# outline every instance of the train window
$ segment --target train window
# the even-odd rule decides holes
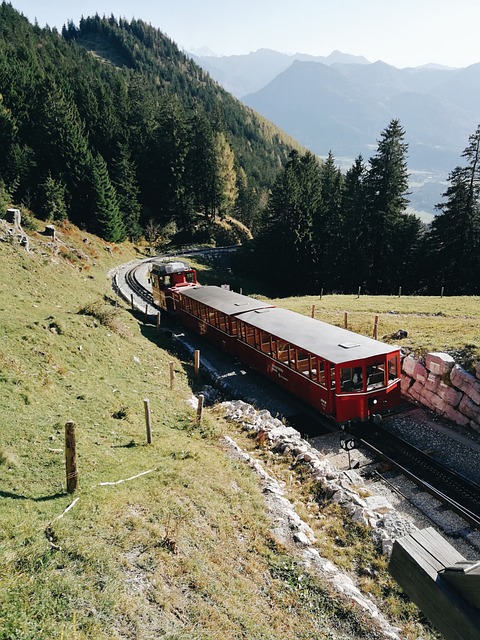
[[[346,392],[357,392],[363,390],[363,377],[362,367],[345,367],[341,369],[340,379],[341,391]]]
[[[219,313],[219,316],[218,321],[219,319],[218,327],[223,331],[227,331],[227,319],[225,314],[221,313]]]
[[[385,386],[385,366],[383,362],[378,364],[368,365],[366,369],[367,381],[367,390],[370,390]]]
[[[216,326],[216,323],[215,312],[212,308],[208,307],[206,309],[206,315],[208,323],[214,326]]]
[[[277,340],[276,338],[271,336],[270,339],[270,354],[274,357],[276,357],[277,345]]]
[[[255,332],[254,328],[247,324],[245,324],[245,335],[244,339],[246,343],[252,346],[255,346]]]
[[[331,366],[330,369],[330,388],[335,388],[336,384],[336,377],[335,370],[334,366]]]
[[[207,319],[207,312],[205,306],[201,305],[199,310],[200,312],[200,318],[204,321],[208,320]]]
[[[317,360],[318,364],[317,369],[317,380],[322,386],[326,386],[325,373],[325,362],[319,358]]]
[[[260,350],[264,353],[271,355],[272,349],[271,342],[271,338],[269,334],[261,330],[260,335]]]
[[[185,278],[186,282],[191,284],[195,284],[195,271],[185,272]]]
[[[297,349],[296,358],[296,370],[301,373],[303,373],[308,376],[310,375],[310,353]]]
[[[394,355],[388,359],[388,377],[389,381],[393,380],[397,378],[398,378],[398,355]]]
[[[289,363],[289,354],[288,345],[285,341],[277,340],[277,347],[275,356],[277,360],[284,363],[288,365]]]
[[[237,322],[233,319],[229,319],[231,320],[227,320],[227,332],[232,334],[236,336],[238,331],[238,327]]]

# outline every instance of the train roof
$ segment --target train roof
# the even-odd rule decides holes
[[[196,286],[182,291],[180,295],[190,298],[220,311],[228,315],[235,315],[254,310],[270,308],[271,304],[216,286]]]
[[[187,263],[179,261],[174,261],[165,263],[160,261],[153,261],[151,267],[151,272],[160,276],[169,275],[175,273],[180,273],[186,271],[190,271],[191,269]]]
[[[398,351],[399,348],[324,322],[279,307],[271,307],[247,312],[240,317],[240,319],[257,328],[265,331],[297,347],[322,357],[334,364],[340,364],[354,360],[360,360],[378,355],[385,355],[392,352]]]

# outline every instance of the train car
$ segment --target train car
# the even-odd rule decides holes
[[[398,347],[389,345],[338,327],[280,308],[275,307],[246,313],[237,317],[238,357],[249,365],[313,407],[341,424],[360,421],[364,422],[395,407],[400,402],[400,351]]]
[[[197,285],[196,271],[187,264],[181,261],[167,262],[160,260],[154,260],[151,265],[149,274],[149,278],[152,286],[152,292],[154,303],[160,308],[170,312],[175,312],[178,298],[176,294],[179,289],[189,288]]]
[[[175,267],[166,268],[175,277],[169,282],[153,279],[157,273],[152,266],[153,299],[159,299],[161,308],[175,311],[182,323],[279,385],[292,394],[341,425],[375,419],[400,403],[400,349],[347,330],[219,287],[197,285],[194,271],[185,265],[183,274],[178,262]]]
[[[236,318],[245,312],[260,310],[271,307],[272,305],[217,286],[198,286],[174,292],[176,309],[182,323],[205,337],[231,355],[238,356],[239,342],[237,338],[237,325]]]

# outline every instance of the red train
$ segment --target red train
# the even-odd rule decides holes
[[[183,324],[212,342],[231,355],[236,357],[341,425],[353,422],[366,421],[392,409],[400,403],[400,349],[364,336],[219,287],[198,285],[195,271],[182,262],[165,264],[153,261],[150,274],[154,301],[161,308],[177,314]]]

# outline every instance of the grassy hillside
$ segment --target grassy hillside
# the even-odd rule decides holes
[[[13,242],[0,225],[0,267],[0,404],[2,419],[0,454],[0,637],[8,640],[147,638],[191,639],[380,638],[370,621],[298,564],[292,552],[272,537],[258,481],[248,467],[226,454],[221,435],[227,433],[261,456],[258,446],[211,409],[197,428],[189,400],[196,389],[191,363],[180,360],[172,352],[167,338],[142,322],[112,295],[107,271],[140,255],[130,245],[112,247],[68,224],[59,230],[56,248],[42,233],[30,231],[30,253]],[[418,611],[402,598],[385,572],[385,561],[370,547],[365,535],[332,509],[316,506],[310,488],[290,483],[289,491],[305,514],[324,509],[316,524],[321,552],[340,557],[344,566],[354,573],[359,553],[369,548],[375,579],[364,583],[366,590],[376,594],[404,628],[404,638],[419,637]],[[64,426],[69,419],[76,423],[79,487],[75,495],[65,493]],[[292,477],[290,462],[266,455],[264,462],[279,478]],[[150,399],[153,428],[153,445],[146,445],[143,399]],[[169,363],[173,360],[176,374],[174,393],[169,388]],[[421,637],[432,638],[426,629]]]

